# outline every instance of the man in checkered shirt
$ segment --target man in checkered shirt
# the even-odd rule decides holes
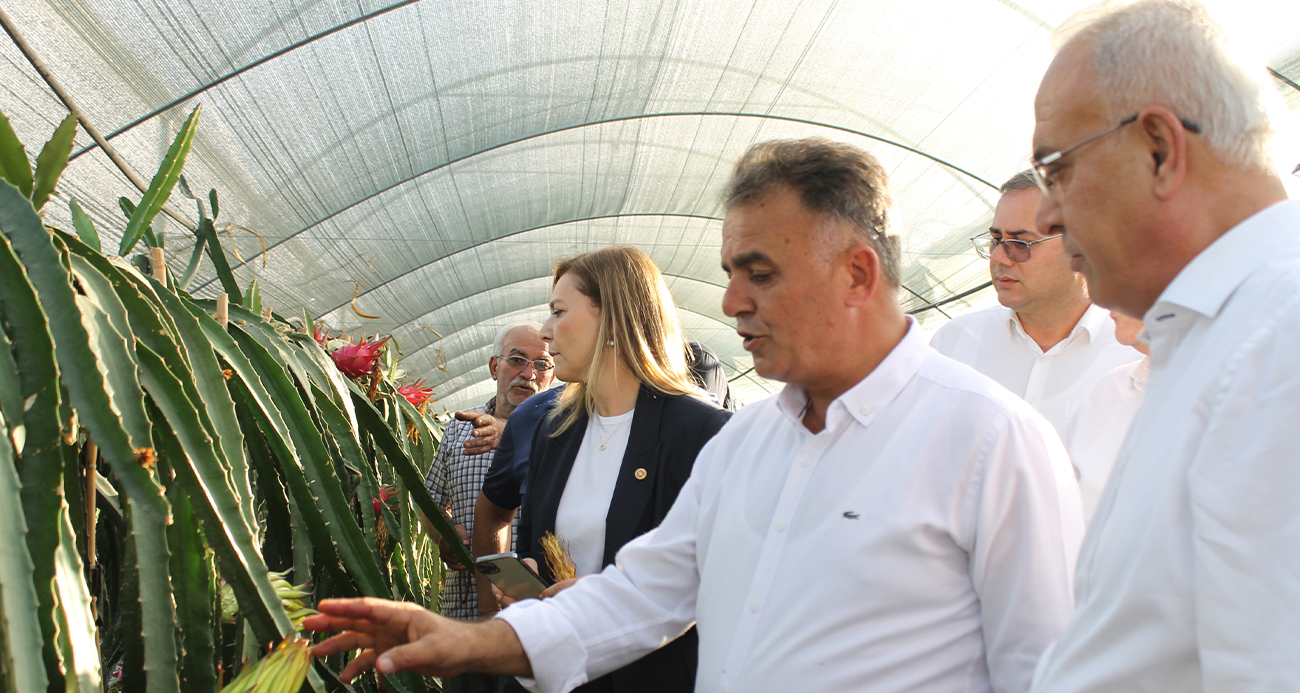
[[[487,368],[497,384],[497,394],[485,404],[456,414],[448,423],[442,441],[426,478],[426,486],[437,502],[447,509],[462,537],[468,537],[473,528],[474,504],[495,453],[495,442],[505,421],[519,404],[532,395],[549,387],[553,378],[553,364],[546,345],[539,337],[540,324],[532,321],[509,325],[497,333]],[[444,544],[441,554],[452,569],[445,581],[441,612],[452,619],[473,620],[478,618],[477,595],[473,574],[458,563]],[[476,691],[474,687],[449,688],[444,683],[444,690]]]

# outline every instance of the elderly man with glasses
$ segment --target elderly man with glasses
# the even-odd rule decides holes
[[[446,507],[462,537],[468,539],[473,530],[475,503],[495,454],[494,444],[483,444],[511,415],[524,400],[550,386],[553,378],[553,364],[546,345],[539,337],[541,325],[535,322],[521,322],[504,327],[496,334],[487,367],[496,385],[496,394],[485,404],[456,414],[449,422],[426,479],[426,485],[436,501]],[[441,538],[441,555],[453,570],[445,579],[440,612],[447,617],[464,620],[475,620],[479,617],[477,589],[473,573],[457,562]],[[446,678],[443,690],[454,693],[493,693],[496,689],[496,677],[474,674]]]
[[[971,239],[979,256],[989,259],[992,279],[1001,306],[958,317],[942,327],[932,338],[931,346],[947,356],[966,363],[1028,401],[1065,437],[1072,417],[1095,382],[1115,368],[1139,360],[1142,354],[1117,342],[1109,312],[1091,304],[1085,279],[1072,270],[1062,244],[1061,227],[1037,227],[1034,216],[1043,195],[1029,170],[1013,176],[1003,186],[989,232]]]
[[[1105,691],[1296,691],[1300,685],[1297,633],[1300,629],[1300,321],[1300,202],[1287,199],[1283,170],[1272,158],[1277,97],[1264,66],[1243,64],[1205,8],[1189,0],[1147,0],[1088,12],[1064,24],[1055,37],[1061,47],[1044,77],[1035,100],[1034,164],[1047,192],[1038,212],[1039,226],[1065,226],[1065,248],[1074,268],[1086,275],[1094,300],[1129,315],[1142,316],[1150,347],[1151,368],[1145,398],[1112,470],[1080,552],[1076,585],[1076,615],[1037,671],[1035,690],[1044,693]]]

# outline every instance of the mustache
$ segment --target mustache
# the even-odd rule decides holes
[[[510,382],[510,387],[524,386],[535,391],[538,389],[535,382],[522,376],[518,376]]]

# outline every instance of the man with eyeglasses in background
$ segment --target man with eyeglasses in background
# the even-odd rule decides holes
[[[521,322],[504,327],[496,334],[487,368],[497,384],[496,395],[485,404],[456,414],[448,423],[425,482],[435,501],[447,509],[462,538],[468,539],[474,528],[475,503],[495,454],[495,444],[488,448],[483,442],[482,430],[491,430],[508,419],[518,406],[531,396],[549,387],[554,375],[553,364],[546,345],[539,337],[541,325],[535,322]],[[479,616],[477,588],[473,571],[460,564],[441,535],[430,529],[430,536],[439,536],[440,554],[452,570],[445,578],[440,612],[451,619],[476,620]],[[443,680],[443,690],[449,693],[494,693],[497,688],[496,677],[482,674],[464,674]]]
[[[1095,383],[1114,368],[1139,360],[1142,354],[1115,341],[1114,324],[1107,311],[1091,304],[1085,279],[1072,270],[1062,244],[1060,226],[1041,229],[1035,223],[1035,212],[1043,196],[1030,171],[1023,171],[1004,183],[989,231],[972,239],[979,256],[989,259],[992,280],[1000,306],[957,317],[937,331],[929,344],[941,353],[973,367],[1026,400],[1049,421],[1063,438],[1078,406]]]

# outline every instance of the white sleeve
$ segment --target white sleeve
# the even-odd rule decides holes
[[[1213,405],[1201,445],[1188,475],[1195,570],[1193,604],[1203,691],[1293,691],[1300,678],[1300,657],[1296,657],[1296,635],[1300,617],[1300,444],[1300,367],[1295,358],[1300,335],[1294,316],[1251,335],[1242,335],[1234,361],[1226,364],[1216,384],[1220,395]],[[1283,315],[1295,316],[1294,308]]]
[[[980,600],[983,633],[992,689],[1000,693],[1028,692],[1037,660],[1061,633],[1073,612],[1073,575],[1084,530],[1079,494],[1071,465],[1055,431],[1039,414],[1030,413],[1011,418],[1004,429],[994,434],[985,462],[976,518],[976,537],[971,556],[971,575]]]
[[[533,669],[533,679],[520,679],[528,689],[540,693],[562,693],[629,663],[675,639],[693,625],[700,578],[696,557],[696,532],[704,477],[714,444],[710,443],[700,452],[691,475],[660,526],[623,546],[613,563],[601,573],[580,579],[574,586],[547,600],[523,600],[498,615],[516,631]]]

